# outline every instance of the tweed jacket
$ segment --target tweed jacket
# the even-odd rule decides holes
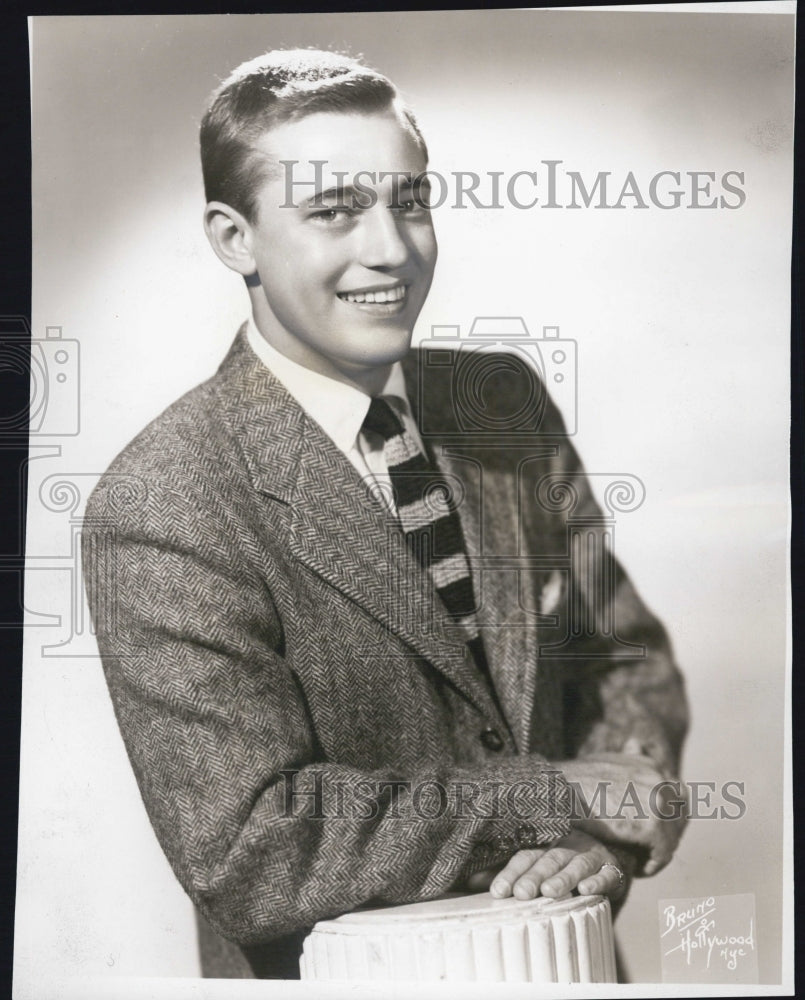
[[[404,365],[411,403],[430,457],[455,497],[470,558],[481,629],[498,700],[445,618],[430,578],[408,552],[400,528],[340,451],[253,354],[242,329],[216,375],[167,409],[120,454],[98,484],[86,511],[83,546],[87,592],[112,703],[150,820],[175,874],[197,907],[208,953],[221,938],[238,944],[257,975],[294,974],[277,944],[296,940],[316,921],[371,901],[388,904],[432,897],[449,889],[458,877],[506,860],[519,843],[546,842],[569,831],[569,799],[557,761],[597,750],[617,751],[634,735],[661,766],[674,772],[686,723],[684,693],[664,632],[605,545],[598,569],[572,557],[569,530],[581,524],[583,539],[607,529],[555,407],[545,398],[538,431],[469,429],[450,388],[451,364],[428,368],[414,350]],[[526,818],[502,793],[516,785],[530,795]],[[492,378],[487,387],[487,417],[501,399]],[[601,586],[609,586],[610,602],[589,598]],[[223,965],[208,961],[204,970],[221,976]]]

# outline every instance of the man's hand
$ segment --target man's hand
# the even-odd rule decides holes
[[[528,899],[538,894],[555,898],[575,888],[583,894],[608,894],[614,901],[621,896],[619,872],[609,867],[600,870],[603,864],[618,865],[617,860],[604,844],[624,845],[636,860],[641,854],[647,859],[637,874],[654,875],[670,861],[683,830],[687,811],[688,792],[684,785],[661,771],[636,740],[629,739],[621,752],[604,752],[558,763],[573,792],[573,832],[549,848],[520,850],[499,873],[492,869],[476,873],[454,888],[464,891],[490,890],[494,896]]]
[[[640,874],[653,875],[670,861],[682,832],[686,813],[686,792],[679,782],[672,781],[658,769],[653,760],[643,754],[629,740],[622,753],[602,753],[564,762],[559,765],[573,790],[575,811],[574,827],[604,841],[643,849],[648,858]]]
[[[616,857],[601,842],[580,830],[572,832],[548,848],[522,850],[516,853],[504,868],[493,878],[490,888],[491,895],[496,898],[514,897],[523,900],[532,899],[539,895],[551,898],[561,897],[575,889],[582,895],[601,894],[618,899],[625,889]]]

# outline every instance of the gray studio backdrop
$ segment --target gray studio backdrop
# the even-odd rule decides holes
[[[741,206],[691,209],[689,184],[680,208],[570,209],[437,209],[440,264],[416,337],[427,337],[432,324],[459,325],[466,336],[475,316],[522,316],[533,332],[551,324],[578,344],[578,446],[590,473],[637,475],[647,488],[644,504],[617,521],[617,551],[647,602],[666,622],[688,682],[694,720],[683,764],[686,778],[714,784],[712,801],[690,825],[674,862],[657,877],[638,882],[617,925],[621,948],[634,981],[660,981],[659,899],[754,893],[760,982],[778,982],[781,974],[787,613],[786,597],[789,268],[792,165],[793,15],[469,10],[465,12],[263,16],[39,18],[33,20],[34,333],[46,384],[42,422],[31,441],[16,972],[19,996],[44,997],[41,983],[79,977],[197,976],[199,972],[190,904],[172,875],[151,831],[112,714],[74,566],[83,502],[97,475],[146,422],[217,367],[248,307],[242,283],[218,263],[204,239],[196,131],[208,92],[236,64],[273,46],[323,46],[359,53],[394,79],[417,111],[437,171],[535,171],[544,179],[547,159],[590,180],[608,170],[617,191],[630,170],[643,190],[659,171],[709,171],[719,180],[730,170],[743,174]],[[746,812],[738,820],[709,819],[727,781],[743,783]],[[61,328],[71,379],[55,380],[56,328]]]

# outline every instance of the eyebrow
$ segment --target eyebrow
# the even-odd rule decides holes
[[[354,205],[357,201],[358,206],[367,199],[366,190],[368,186],[359,188],[352,185],[334,185],[317,193],[302,203],[307,207],[314,207],[323,201],[334,198],[340,198],[343,203],[349,198]],[[414,189],[424,189],[427,193],[431,187],[429,180],[425,177],[417,183],[414,175],[409,178],[402,179],[397,187],[397,193]]]
[[[326,199],[337,197],[344,199],[349,196],[354,197],[360,193],[354,186],[350,185],[342,186],[336,185],[316,193],[303,204],[310,206],[314,206],[318,203]]]

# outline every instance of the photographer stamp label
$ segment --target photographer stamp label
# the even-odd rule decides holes
[[[658,904],[662,975],[664,983],[758,983],[757,942],[754,893],[741,894],[660,900]]]

